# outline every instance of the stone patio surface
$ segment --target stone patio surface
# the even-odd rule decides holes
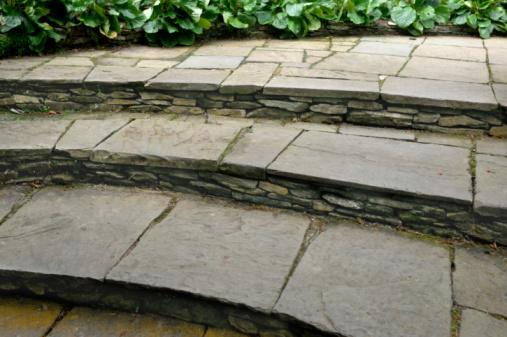
[[[142,46],[135,46],[112,50],[69,53],[51,57],[0,60],[0,82],[14,80],[29,84],[41,82],[68,84],[86,83],[91,85],[110,84],[146,85],[150,88],[185,90],[220,90],[224,93],[247,93],[266,86],[266,91],[275,94],[285,94],[268,88],[279,87],[281,80],[287,92],[293,91],[303,95],[315,95],[319,97],[336,94],[347,84],[322,81],[322,79],[349,80],[350,90],[363,98],[379,95],[389,102],[432,105],[457,108],[462,107],[488,111],[499,105],[505,106],[507,71],[504,54],[507,47],[507,38],[496,37],[484,42],[480,38],[458,37],[418,37],[411,41],[408,37],[333,37],[295,41],[271,40],[215,41],[187,47],[177,47],[168,49]],[[489,82],[494,84],[495,96]]]

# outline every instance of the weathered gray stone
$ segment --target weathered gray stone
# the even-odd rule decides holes
[[[439,114],[420,113],[414,117],[414,123],[422,123],[433,124],[437,123],[440,118],[440,114]]]
[[[236,56],[236,57],[240,56],[244,57],[248,55],[252,50],[254,46],[230,46],[208,45],[204,45],[195,51],[192,55],[196,56]]]
[[[241,128],[237,126],[227,125],[201,124],[154,119],[147,120],[136,120],[118,132],[94,149],[91,156],[92,161],[105,163],[143,165],[213,171],[218,170],[218,164],[219,160],[229,144],[236,136]]]
[[[42,275],[67,276],[103,280],[105,276],[148,226],[150,222],[162,213],[171,199],[160,195],[110,192],[76,189],[45,188],[37,194],[11,218],[0,227],[0,234],[3,243],[0,247],[0,274],[7,272],[23,272]]]
[[[415,50],[413,54],[414,56],[431,57],[438,58],[459,60],[477,62],[481,62],[485,63],[486,59],[486,50],[482,48],[460,47],[456,46],[436,45],[427,44],[423,44]]]
[[[378,75],[365,73],[342,71],[338,71],[319,69],[312,68],[312,69],[293,67],[283,67],[280,71],[280,76],[295,77],[325,78],[334,79],[354,80],[359,81],[369,81],[378,82]]]
[[[233,56],[191,56],[178,65],[177,64],[176,68],[206,69],[236,69],[244,59],[243,57]]]
[[[353,200],[347,199],[330,194],[324,194],[323,193],[322,198],[329,202],[329,203],[347,208],[359,210],[364,208],[364,203]]]
[[[348,53],[337,53],[333,56],[329,57],[323,61],[317,64],[314,68],[321,69],[335,70],[353,72],[371,73],[385,75],[396,75],[405,63],[407,61],[407,57],[368,54]]]
[[[322,330],[347,336],[398,336],[407,335],[430,336],[445,336],[449,334],[451,320],[450,313],[452,301],[449,254],[445,249],[409,239],[389,232],[365,230],[351,225],[329,228],[313,241],[294,272],[274,309],[275,313],[288,315]]]
[[[305,111],[308,107],[309,106],[307,103],[299,102],[282,101],[276,100],[270,100],[262,99],[257,101],[264,105],[269,107],[273,107],[295,112],[300,112]]]
[[[393,113],[382,111],[374,111],[359,110],[353,111],[346,117],[347,122],[368,125],[390,126],[395,127],[411,127],[413,118],[412,116],[403,114]]]
[[[332,115],[316,113],[312,112],[307,112],[309,113],[303,113],[300,117],[301,121],[309,123],[330,124],[334,124],[339,123],[343,121],[343,115]]]
[[[339,133],[347,135],[351,135],[371,137],[385,138],[403,140],[408,140],[413,141],[415,138],[413,131],[400,130],[388,128],[380,128],[360,126],[345,123],[340,126]]]
[[[16,103],[14,99],[15,98],[9,97],[5,98],[0,99],[0,106],[7,105],[15,105]]]
[[[111,57],[137,58],[148,59],[161,59],[159,60],[175,59],[186,55],[195,49],[191,47],[182,47],[162,48],[158,48],[146,46],[136,46],[122,49],[109,55]]]
[[[359,217],[364,219],[370,222],[390,225],[396,227],[402,226],[402,222],[399,218],[395,217],[382,215],[366,213],[361,213]]]
[[[371,204],[372,203],[367,203],[365,209],[366,212],[380,213],[381,214],[392,216],[394,212],[395,211],[391,208],[386,206]]]
[[[150,89],[175,90],[186,90],[207,91],[211,91],[219,89],[221,83],[229,76],[230,72],[229,70],[206,70],[196,69],[198,70],[190,69],[168,69],[147,83],[146,87]]]
[[[378,84],[374,82],[367,82],[348,80],[308,78],[304,80],[292,77],[274,77],[270,82],[265,85],[263,93],[269,95],[280,95],[295,96],[318,97],[347,98],[359,98],[365,100],[376,100],[379,96],[379,91]]]
[[[82,66],[93,67],[94,65],[90,58],[84,57],[57,57],[46,63],[47,66]]]
[[[250,334],[256,334],[259,332],[258,328],[256,324],[250,320],[234,316],[229,316],[229,321],[231,325],[242,332]]]
[[[235,109],[253,109],[258,108],[262,106],[261,104],[255,102],[237,101],[235,102],[231,102],[226,104],[227,107]]]
[[[142,85],[159,74],[164,69],[158,68],[136,68],[130,67],[108,66],[97,66],[85,80],[85,84],[92,85]]]
[[[504,125],[500,127],[492,127],[489,132],[490,135],[498,137],[507,136],[507,125]]]
[[[420,78],[450,81],[475,83],[488,83],[489,79],[489,74],[488,69],[485,63],[460,61],[420,57],[412,57],[411,59],[403,69],[399,75],[405,77]]]
[[[349,101],[348,103],[348,107],[350,108],[372,110],[381,110],[383,109],[383,105],[377,102],[361,101]]]
[[[266,118],[287,119],[292,119],[296,117],[296,114],[293,112],[276,108],[258,108],[248,113],[247,116],[249,118]]]
[[[275,63],[247,63],[242,65],[231,74],[222,84],[219,92],[226,94],[245,94],[254,93],[262,89],[269,80],[279,65]]]
[[[507,157],[499,157],[481,154],[476,155],[477,166],[476,167],[476,192],[474,200],[474,211],[484,216],[490,216],[503,218],[507,217]]]
[[[21,70],[26,71],[32,68],[36,67],[40,65],[45,61],[48,61],[43,59],[39,60],[33,60],[29,61],[22,59],[3,59],[1,60],[0,61],[0,69],[3,71],[17,70]]]
[[[46,83],[55,84],[67,84],[82,83],[92,69],[91,67],[74,67],[52,66],[42,66],[35,69],[25,76],[19,80],[22,82],[35,83],[42,81]]]
[[[484,111],[488,111],[497,107],[497,102],[490,86],[484,84],[452,82],[448,81],[441,81],[395,77],[388,77],[382,87],[382,98],[389,103],[444,107],[453,108],[457,108],[474,109]]]
[[[97,65],[105,66],[130,67],[131,67],[137,64],[139,60],[138,59],[122,58],[102,57],[96,59]],[[164,67],[160,67],[158,68],[162,68]]]
[[[456,134],[460,135],[479,136],[484,136],[487,130],[481,129],[458,128],[451,128],[434,125],[415,123],[411,126],[415,129],[429,131],[438,133],[456,135]]]
[[[60,136],[64,133],[66,129],[72,122],[63,120],[55,121],[44,121],[38,120],[36,121],[0,121],[0,155],[6,156],[23,155],[46,155],[50,154]]]
[[[207,113],[211,115],[223,116],[238,117],[246,117],[247,113],[246,114],[246,110],[242,109],[207,109]]]
[[[302,62],[304,54],[303,50],[285,50],[265,48],[256,48],[248,57],[246,60],[248,62],[282,62],[293,63]]]
[[[503,65],[493,64],[490,67],[492,74],[492,78],[494,82],[498,82],[503,83],[507,82],[507,65]]]
[[[503,156],[507,156],[507,141],[498,139],[489,139],[478,139],[476,142],[477,148],[476,152],[482,154],[487,154]]]
[[[487,114],[483,112],[467,111],[466,110],[465,114],[476,119],[478,119],[491,125],[501,126],[503,123],[501,119],[498,118],[502,118],[504,117],[499,114],[495,114],[495,115],[491,114]]]
[[[443,36],[430,36],[426,38],[424,43],[426,44],[442,46],[455,46],[475,48],[483,48],[483,42],[479,39],[471,37]]]
[[[103,100],[98,97],[84,96],[75,96],[71,98],[72,101],[80,103],[90,104],[97,103],[101,103]],[[112,104],[116,104],[114,103],[109,103]]]
[[[343,105],[320,104],[319,104],[315,104],[317,105],[311,105],[310,110],[315,112],[333,115],[342,115],[347,113],[347,107]]]
[[[208,98],[217,101],[231,102],[235,101],[235,96],[231,94],[209,93],[207,93],[206,96]]]
[[[454,201],[460,203],[471,204],[472,200],[470,175],[467,170],[469,150],[429,144],[422,144],[373,138],[314,132],[302,133],[267,169],[269,174],[374,190],[390,192],[438,200]]]
[[[280,186],[264,181],[260,181],[259,184],[259,188],[263,189],[263,190],[281,195],[287,195],[288,193],[288,189],[284,187]]]
[[[473,247],[457,246],[455,252],[455,270],[453,274],[453,292],[455,301],[459,305],[505,316],[507,315],[507,294],[505,290],[507,282],[507,266],[505,263],[506,256],[497,251],[491,251],[481,247]]]
[[[0,189],[0,221],[11,211],[14,204],[21,200],[24,196],[24,190],[17,188],[8,188],[6,189]]]
[[[411,52],[415,46],[411,44],[391,43],[380,42],[372,41],[362,41],[354,47],[350,52],[351,53],[374,54],[386,55],[401,56],[409,56]]]
[[[206,108],[223,108],[224,104],[224,102],[211,100],[212,99],[202,98],[198,98],[197,100],[197,104],[199,107]]]
[[[270,206],[280,208],[292,208],[292,204],[290,202],[286,201],[275,200],[265,197],[257,195],[253,195],[241,193],[233,192],[233,198],[240,201],[249,202],[257,204]]]
[[[461,320],[460,333],[459,337],[474,337],[478,336],[491,337],[500,337],[504,336],[507,331],[507,322],[497,319],[485,313],[478,311],[470,309],[465,309],[462,313]]]
[[[199,190],[209,194],[228,198],[231,198],[232,194],[232,193],[229,189],[212,183],[200,181],[191,181],[189,185],[195,187]]]
[[[389,106],[387,109],[387,111],[391,112],[395,112],[405,114],[414,115],[418,114],[418,109],[414,108],[403,107],[397,106]]]
[[[173,114],[181,115],[180,114],[184,115],[188,114],[193,115],[201,115],[205,113],[205,110],[199,107],[178,106],[170,106],[165,109],[165,112]]]
[[[241,304],[259,311],[269,313],[274,306],[302,242],[309,220],[304,218],[258,211],[248,211],[188,201],[180,201],[167,218],[146,233],[133,251],[112,270],[107,279],[112,281],[131,283],[152,287],[165,288],[192,293],[196,295],[213,298],[230,303]]]
[[[313,209],[324,212],[330,212],[334,210],[335,208],[334,206],[322,200],[316,200],[314,201],[313,202]]]
[[[501,107],[507,108],[507,84],[502,84],[494,83],[492,87],[495,93],[496,98],[498,102]]]
[[[295,129],[312,131],[327,132],[336,133],[338,129],[338,125],[327,125],[315,123],[305,122],[296,122],[294,123],[289,123],[285,124],[285,127],[289,128],[293,128]]]
[[[143,91],[139,93],[142,99],[145,100],[169,100],[173,99],[173,96],[166,94],[157,92]]]
[[[235,145],[230,153],[226,155],[221,164],[220,170],[225,173],[253,178],[266,179],[265,171],[267,167],[301,132],[300,130],[275,128],[274,127],[255,125],[251,133],[246,133],[244,137]]]
[[[136,65],[136,67],[141,68],[164,68],[162,69],[170,68],[179,63],[174,61],[153,60],[140,60]]]
[[[460,116],[441,117],[438,122],[439,126],[450,127],[459,127],[486,128],[489,124],[478,120],[477,120],[465,115],[462,115]]]
[[[311,40],[306,39],[298,40],[286,40],[274,39],[272,40],[268,40],[266,45],[270,48],[291,49],[298,49],[321,50],[328,50],[330,46],[329,40],[325,40],[321,39],[317,40]]]
[[[29,103],[40,104],[41,102],[41,98],[37,97],[30,96],[24,95],[15,95],[17,94],[13,95],[13,96],[15,103],[20,104],[31,104]]]
[[[134,315],[122,312],[114,312],[107,310],[102,310],[80,307],[75,307],[57,324],[50,334],[51,337],[65,337],[77,333],[83,336],[89,336],[104,337],[120,335],[145,336],[153,335],[151,336],[169,337],[173,336],[192,337],[202,336],[206,328],[202,325],[182,321],[170,318],[148,314],[138,315]]]

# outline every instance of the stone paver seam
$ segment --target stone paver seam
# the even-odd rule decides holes
[[[4,218],[0,218],[0,226],[9,219],[23,206],[30,201],[37,192],[41,190],[42,189],[33,188],[27,192],[24,197],[19,200],[15,203],[11,209],[11,210]]]
[[[52,324],[47,330],[41,337],[48,337],[58,324],[61,321],[68,315],[72,308],[73,307],[63,306],[61,311],[58,315],[55,320]]]
[[[493,74],[490,63],[489,62],[489,51],[485,46],[483,40],[483,44],[486,55],[486,59],[485,63],[488,71],[489,80],[488,84],[491,86],[493,83]],[[500,103],[496,97],[495,91],[493,89],[493,94],[498,103],[500,104]]]
[[[304,132],[307,132],[303,129],[301,129],[299,133],[289,142],[283,150],[279,152],[271,162],[266,166],[265,171],[267,177],[267,168],[276,161],[281,154],[286,151],[286,149],[290,147]]]
[[[337,52],[333,51],[329,51],[332,53],[325,57],[322,57],[319,61],[312,64],[309,68],[309,69],[313,69],[316,65],[333,56],[337,54]]]
[[[235,145],[244,137],[246,133],[252,129],[252,126],[248,127],[244,127],[240,129],[240,130],[234,138],[228,145],[224,151],[220,156],[218,162],[218,169],[221,166],[223,161],[228,154],[231,153]]]
[[[132,119],[128,119],[130,120],[125,124],[117,129],[113,131],[98,143],[95,145],[94,149],[98,147],[100,145],[106,141],[115,134],[121,130],[126,127],[131,123],[137,119],[133,118]]]

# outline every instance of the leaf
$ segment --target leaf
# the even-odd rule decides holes
[[[321,25],[321,21],[319,19],[308,13],[304,13],[304,17],[307,19],[308,23],[308,30],[313,31],[320,29]]]
[[[83,22],[86,26],[94,28],[98,27],[104,20],[105,19],[101,17],[95,12],[84,12],[78,19]]]
[[[262,25],[270,24],[274,19],[275,17],[272,11],[258,11],[254,13],[257,18],[257,21]]]
[[[160,40],[165,47],[171,47],[175,46],[178,42],[178,39],[177,34],[170,34],[166,32],[162,33],[164,34],[160,34]]]
[[[3,17],[3,21],[5,25],[10,27],[10,29],[11,29],[20,25],[22,25],[21,24],[23,20],[23,15],[18,11],[17,13],[13,14],[8,14],[7,16]]]
[[[492,20],[498,20],[505,14],[505,10],[501,7],[496,7],[496,6],[488,9],[483,13],[484,15]]]
[[[146,33],[151,33],[149,34],[156,33],[164,27],[164,24],[158,19],[156,20],[149,21],[144,24],[143,28]]]
[[[421,21],[421,24],[425,27],[423,28],[429,29],[433,29],[435,26],[435,22],[432,20],[429,20],[425,21]]]
[[[467,22],[467,18],[469,14],[469,12],[461,15],[459,15],[454,17],[452,21],[454,25],[462,25],[466,23]]]
[[[484,39],[489,39],[490,36],[494,29],[494,25],[488,25],[490,26],[483,27],[479,27],[479,32],[480,36]]]
[[[47,30],[46,33],[48,36],[58,42],[59,40],[60,42],[61,36],[53,30]]]
[[[230,16],[227,22],[227,23],[236,28],[247,28],[248,26],[248,24],[243,22],[237,17]]]
[[[38,34],[29,35],[28,38],[30,45],[32,45],[36,46],[40,44],[46,36],[46,33],[42,30],[41,30],[36,33]]]
[[[287,15],[283,12],[281,12],[277,14],[274,21],[273,22],[273,26],[277,28],[282,30],[286,29],[288,24],[287,25],[288,20]]]
[[[421,10],[417,12],[418,15],[420,20],[423,21],[430,20],[434,18],[435,14],[435,10],[433,7],[429,6],[424,6],[426,7],[421,8]]]
[[[208,28],[209,30],[211,26],[211,22],[206,19],[201,17],[197,23],[197,25],[207,30]]]
[[[303,10],[304,4],[296,3],[291,3],[287,5],[285,9],[288,16],[293,17],[299,17],[301,14]]]
[[[356,11],[351,11],[347,13],[347,17],[355,24],[360,25],[364,23],[365,21],[365,20],[364,16],[360,14]]]
[[[424,29],[424,28],[420,22],[414,22],[413,24],[408,27],[408,30],[412,35],[417,36],[422,34]]]
[[[474,14],[467,16],[467,22],[469,25],[471,27],[475,29],[477,28],[477,16]]]
[[[413,8],[409,7],[403,7],[405,8],[398,7],[394,7],[391,12],[391,17],[394,22],[401,28],[405,28],[411,25],[415,20],[417,16],[416,12]]]
[[[301,19],[297,18],[289,18],[288,21],[288,27],[290,31],[294,33],[297,37],[302,37],[304,34],[304,29],[302,24]]]
[[[195,34],[191,31],[185,30],[181,30],[178,37],[178,43],[184,45],[192,45],[195,41]]]
[[[354,8],[358,11],[363,11],[367,9],[370,4],[370,0],[358,0],[354,1]]]
[[[450,13],[449,9],[445,6],[437,6],[439,7],[435,7],[435,17],[432,19],[436,22],[440,24],[444,24],[448,22],[450,19],[451,14]]]

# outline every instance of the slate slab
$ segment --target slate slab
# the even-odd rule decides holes
[[[323,69],[343,71],[369,73],[387,75],[395,75],[400,70],[407,60],[409,58],[405,57],[386,55],[363,54],[353,53],[337,53],[333,56],[329,57],[318,64],[314,68],[319,69]]]
[[[414,45],[409,44],[393,43],[388,43],[372,41],[362,41],[349,52],[353,53],[374,54],[386,55],[401,56],[409,56],[411,52],[414,48]]]
[[[460,337],[475,337],[479,336],[488,337],[504,337],[507,333],[507,321],[502,321],[482,312],[470,309],[466,309],[462,311],[460,331]]]
[[[85,84],[112,85],[142,85],[159,74],[164,68],[139,68],[131,67],[109,66],[97,66],[85,80]]]
[[[330,40],[320,40],[322,41],[314,40],[292,40],[294,41],[288,40],[279,40],[276,39],[272,40],[268,40],[266,45],[268,48],[272,48],[277,49],[275,48],[286,49],[298,49],[319,50],[329,50],[330,44]]]
[[[412,57],[411,59],[399,74],[399,76],[406,77],[420,78],[440,80],[461,82],[478,83],[489,83],[489,72],[485,63],[451,60],[422,57]]]
[[[221,83],[229,76],[230,72],[229,70],[217,70],[185,69],[170,69],[163,72],[155,78],[150,81],[146,84],[146,88],[152,89],[175,90],[186,90],[207,91],[211,91],[219,89]]]
[[[468,83],[408,78],[392,77],[388,77],[382,86],[381,93],[383,99],[390,103],[417,105],[432,106],[451,108],[476,109],[476,110],[489,111],[495,109],[498,105],[490,86],[485,84]]]
[[[94,65],[90,58],[84,57],[56,57],[47,63],[48,66],[82,66],[93,67]]]
[[[220,170],[229,174],[237,175],[252,178],[265,179],[266,175],[266,169],[271,162],[301,133],[301,130],[259,125],[255,125],[251,133],[247,133],[234,146],[232,150],[223,160],[220,166]]]
[[[360,73],[343,71],[336,71],[317,69],[314,68],[310,69],[294,67],[282,67],[280,73],[281,76],[294,77],[327,78],[334,79],[355,80],[360,81],[371,81],[378,82],[379,79],[377,74]]]
[[[271,312],[302,243],[304,235],[309,223],[307,218],[260,211],[249,211],[191,201],[180,201],[167,218],[146,233],[142,238],[135,249],[116,266],[106,278],[111,281],[187,292],[197,296],[213,298],[223,302],[243,305],[265,313]]]
[[[195,49],[192,47],[183,47],[161,48],[152,47],[144,46],[135,46],[122,49],[109,55],[111,57],[124,57],[129,58],[152,59],[158,59],[163,60],[180,58],[188,54]]]
[[[46,188],[36,193],[30,202],[26,204],[0,227],[0,235],[2,242],[0,249],[0,277],[6,273],[11,274],[17,272],[57,276],[65,276],[103,280],[107,273],[138,238],[153,220],[162,213],[169,204],[170,198],[160,195],[77,189]]]
[[[453,292],[455,302],[460,305],[500,315],[507,316],[507,273],[506,256],[497,251],[491,251],[481,247],[473,247],[457,246],[455,250],[455,270],[453,273]]]
[[[468,170],[469,150],[429,144],[423,144],[375,138],[312,132],[302,133],[268,168],[268,174],[305,179],[319,182],[408,195],[437,200],[444,200],[467,204],[472,204],[471,179]]]
[[[6,70],[2,69],[0,72],[0,82],[11,81],[16,81],[18,80],[25,75],[28,71],[26,70]]]
[[[479,48],[464,47],[450,46],[423,44],[418,47],[413,53],[414,56],[440,58],[458,60],[478,62],[486,62],[486,50]]]
[[[476,167],[476,193],[474,201],[474,211],[484,216],[490,216],[503,218],[507,217],[507,157],[501,157],[479,154],[476,157],[477,166]]]
[[[492,74],[492,78],[494,82],[506,83],[507,81],[507,65],[503,64],[491,64],[490,67]]]
[[[253,48],[254,47],[238,46],[223,46],[211,44],[212,45],[206,44],[195,51],[192,55],[195,56],[239,56],[244,57],[249,55]]]
[[[465,37],[441,36],[429,36],[425,39],[424,44],[440,45],[447,46],[456,46],[476,48],[483,48],[483,42],[481,38]]]
[[[247,63],[242,65],[231,74],[221,85],[220,92],[226,94],[249,94],[254,93],[262,89],[264,86],[270,79],[279,65],[275,63]]]
[[[476,143],[477,148],[476,152],[482,154],[487,154],[494,155],[503,156],[507,157],[507,140],[484,138],[486,139],[478,139]]]
[[[56,146],[55,150],[61,152],[65,153],[74,158],[88,158],[93,148],[113,133],[128,123],[130,119],[111,119],[109,120],[77,120],[61,139]]]
[[[384,138],[401,140],[405,140],[414,141],[415,137],[414,132],[412,131],[399,130],[390,128],[384,128],[368,127],[349,124],[342,124],[339,129],[339,133],[347,135],[352,135],[370,137]]]
[[[380,36],[367,36],[361,37],[360,41],[373,41],[387,43],[396,43],[416,45],[420,45],[424,42],[425,38],[425,37],[403,36],[384,36],[378,35]],[[351,37],[351,39],[357,39],[357,37]],[[334,42],[336,38],[333,38]]]
[[[258,48],[252,52],[246,60],[248,62],[287,62],[289,63],[302,62],[304,54],[303,50],[285,50],[265,48]]]
[[[173,67],[175,65],[179,63],[175,61],[154,60],[140,60],[136,65],[136,67],[141,68],[160,68],[164,69]]]
[[[23,82],[32,83],[38,83],[42,82],[54,84],[79,84],[83,82],[83,81],[93,68],[91,67],[77,67],[49,66],[44,66],[39,67],[33,70],[28,74],[21,79],[19,79]]]
[[[96,59],[97,65],[106,66],[128,67],[130,67],[136,65],[139,61],[138,59],[128,58],[123,58],[105,57],[101,57]]]
[[[176,68],[182,68],[205,69],[236,69],[240,65],[244,58],[236,56],[190,56],[183,62],[176,66]]]
[[[15,297],[4,295],[0,297],[0,335],[7,337],[15,337],[19,336],[26,337],[40,337],[45,336],[60,314],[63,308],[60,304],[45,301],[41,301],[27,298]]]
[[[23,191],[16,188],[12,188],[0,189],[0,221],[8,214],[10,213],[14,204],[21,200],[25,195],[22,193]]]
[[[288,77],[279,76],[272,78],[264,88],[263,93],[267,95],[307,96],[312,97],[350,98],[360,98],[366,100],[376,100],[379,96],[379,90],[378,83],[373,82],[331,79],[308,78]]]
[[[0,156],[31,155],[49,155],[56,144],[57,141],[71,123],[71,121],[57,120],[59,121],[46,121],[38,120],[36,121],[6,121],[0,122]]]
[[[79,307],[76,307],[71,310],[55,327],[47,337],[64,337],[76,335],[76,331],[79,337],[100,337],[123,336],[150,337],[202,337],[205,331],[205,327],[201,325],[190,323],[156,315],[146,314],[141,315]]]
[[[502,84],[494,83],[493,85],[493,89],[495,93],[496,98],[500,106],[504,108],[507,108],[507,84]]]
[[[507,49],[507,39],[506,41],[504,37],[491,37],[490,39],[484,40],[484,46],[488,49],[502,48]]]
[[[228,146],[241,130],[241,126],[230,125],[200,124],[157,119],[141,120],[136,120],[125,127],[94,149],[91,156],[92,161],[107,163],[180,168],[211,171],[217,171],[219,160]]]
[[[32,60],[34,61],[28,61],[21,59],[4,59],[0,60],[0,68],[2,71],[7,70],[28,70],[37,66],[41,65],[45,60],[38,61]]]
[[[472,148],[473,144],[471,139],[467,138],[461,138],[449,136],[444,135],[435,133],[419,133],[416,140],[420,143],[425,143],[445,145],[452,146],[468,148]]]
[[[452,300],[449,253],[445,249],[409,239],[386,231],[374,231],[344,224],[326,230],[312,242],[295,270],[275,307],[274,312],[290,316],[325,331],[351,337],[398,336],[448,336],[450,329]]]

